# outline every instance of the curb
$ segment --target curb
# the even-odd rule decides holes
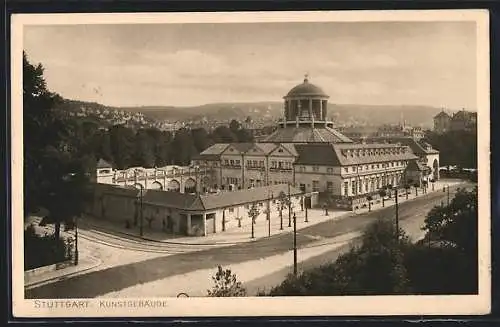
[[[82,273],[97,267],[101,265],[103,262],[99,259],[92,256],[88,256],[91,257],[95,262],[95,263],[83,269],[77,271],[54,277],[44,280],[31,283],[27,284],[25,282],[24,286],[25,290],[33,289],[34,288],[48,284],[49,284],[78,275]]]

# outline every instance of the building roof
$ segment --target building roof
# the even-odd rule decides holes
[[[365,156],[361,155],[351,156],[342,154],[342,150],[344,150],[343,146],[333,145],[341,166],[357,165],[364,164],[369,164],[382,162],[407,160],[410,161],[415,161],[418,157],[411,153],[410,149],[400,153],[395,153],[372,155],[367,155]],[[378,144],[371,148],[384,148],[379,145]],[[364,145],[363,143],[363,147],[358,148],[363,149],[369,148]],[[355,149],[353,146],[351,149]]]
[[[425,171],[426,170],[423,164],[422,164],[416,160],[409,162],[408,167],[409,170],[421,171]]]
[[[112,165],[103,159],[101,159],[103,158],[99,159],[96,165],[97,170],[98,169],[107,168],[113,168]]]
[[[380,162],[407,160],[414,160],[418,157],[411,153],[409,149],[402,153],[395,153],[372,155],[354,155],[352,156],[343,154],[343,150],[374,149],[394,148],[394,144],[337,144],[319,143],[315,144],[310,143],[306,144],[295,144],[299,156],[295,164],[304,165],[339,166],[344,166],[375,163]]]
[[[207,210],[228,207],[250,203],[263,201],[269,198],[276,199],[281,192],[288,194],[288,184],[278,184],[265,187],[267,186],[226,192],[222,192],[218,194],[200,195],[201,200],[205,209]],[[303,193],[298,189],[290,185],[290,194],[293,196]]]
[[[462,110],[457,112],[453,115],[452,120],[469,120],[476,119],[477,117],[477,112],[473,112]]]
[[[309,82],[307,75],[306,77],[303,82],[303,83],[297,85],[291,89],[285,97],[285,98],[292,97],[315,96],[323,97],[324,98],[328,98],[328,95],[319,87]]]
[[[372,137],[364,140],[367,142],[376,142],[399,143],[408,146],[414,154],[418,156],[430,154],[436,154],[440,152],[435,149],[425,147],[429,144],[422,144],[422,141],[419,141],[411,137]]]
[[[305,165],[318,165],[335,166],[339,166],[340,162],[336,153],[331,143],[322,143],[314,144],[311,143],[307,144],[296,144],[295,147],[299,156],[294,164]]]
[[[446,118],[450,118],[452,117],[448,114],[443,110],[440,112],[435,116],[434,115],[434,119],[442,118],[442,117]]]
[[[277,198],[281,192],[288,194],[288,187],[285,183],[266,187],[262,187],[232,191],[224,191],[217,194],[210,194],[204,195],[181,193],[173,191],[151,190],[146,191],[143,198],[143,203],[174,208],[189,211],[202,211],[225,208],[256,202],[261,202],[269,198],[273,199]],[[290,193],[293,196],[301,194],[300,190],[291,186]]]
[[[229,145],[229,143],[216,143],[206,149],[199,154],[201,155],[220,155]]]
[[[323,142],[330,143],[353,142],[351,139],[334,129],[325,126],[321,127],[311,127],[301,126],[297,127],[292,125],[284,128],[279,128],[263,140],[266,142],[291,143]]]

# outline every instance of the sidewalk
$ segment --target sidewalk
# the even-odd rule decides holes
[[[242,227],[232,227],[223,232],[222,231],[202,237],[197,237],[177,236],[157,231],[151,231],[145,230],[142,239],[149,241],[174,244],[195,245],[228,245],[245,242],[250,242],[265,237],[269,237],[269,225],[265,217],[260,217],[256,222],[254,226],[254,239],[251,238],[251,225],[247,223],[242,225]],[[308,209],[308,222],[305,222],[305,211],[300,211],[296,212],[297,226],[297,231],[307,227],[321,223],[325,221],[337,219],[353,213],[349,211],[335,211],[329,210],[329,215],[325,216],[324,210],[320,209]],[[93,230],[112,233],[116,233],[140,239],[138,230],[127,229],[111,222],[97,219],[92,217],[85,217],[85,222],[80,222],[80,228],[90,231]],[[288,210],[283,210],[283,230],[280,229],[281,225],[279,215],[271,215],[271,236],[293,232],[293,218],[291,227],[288,227]]]
[[[149,231],[145,228],[142,238],[140,237],[138,228],[132,229],[127,229],[123,226],[112,222],[88,216],[80,221],[80,228],[90,231],[94,230],[109,233],[120,234],[127,238],[143,239],[147,241],[171,244],[188,245],[229,245],[246,242],[254,241],[265,237],[269,237],[269,230],[268,221],[262,216],[257,219],[254,228],[254,239],[251,238],[251,226],[248,222],[240,227],[232,227],[223,232],[219,229],[216,233],[201,237],[191,237],[168,234],[160,231]],[[344,218],[348,216],[354,216],[368,212],[368,207],[353,211],[337,210],[329,210],[329,214],[327,217],[323,209],[308,209],[308,223],[305,222],[305,211],[296,211],[297,223],[297,231],[326,221]],[[271,236],[293,232],[293,220],[290,228],[288,225],[288,210],[283,210],[283,230],[280,229],[280,221],[279,214],[275,213],[271,216]],[[461,180],[442,180],[435,183],[433,192],[430,184],[427,190],[427,193],[423,193],[422,189],[418,189],[418,198],[434,192],[442,192],[444,186],[449,186],[452,188],[465,182]],[[398,199],[399,204],[416,198],[414,188],[409,190],[408,200],[406,199],[406,195],[400,193]],[[371,207],[371,211],[382,209],[382,200],[379,204],[374,201]],[[395,205],[394,197],[385,200],[385,207],[390,207]]]
[[[460,180],[441,180],[434,183],[434,191],[432,190],[432,186],[430,183],[425,194],[421,188],[418,189],[418,196],[415,195],[415,188],[413,187],[408,190],[408,200],[406,197],[405,189],[399,190],[398,203],[399,204],[419,198],[426,195],[438,192],[443,192],[443,187],[450,186],[450,201],[453,196],[451,194],[451,190],[467,182]],[[380,198],[380,203],[376,203],[376,201],[372,201],[371,211],[373,211],[388,207],[393,207],[395,205],[394,190],[391,198],[386,197],[385,202],[385,207],[382,206],[382,201]],[[353,213],[358,214],[362,214],[370,211],[368,207],[364,208],[361,208],[353,211]]]
[[[58,281],[67,278],[84,273],[90,270],[99,266],[103,262],[99,259],[91,256],[87,253],[83,252],[80,254],[79,261],[78,265],[71,265],[61,269],[45,272],[39,274],[33,275],[27,275],[25,272],[24,281],[24,285],[25,289],[29,289]]]

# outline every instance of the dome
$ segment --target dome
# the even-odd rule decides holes
[[[307,75],[305,76],[304,82],[294,87],[290,90],[286,96],[287,97],[309,96],[313,96],[328,97],[328,95],[319,87],[309,82]]]

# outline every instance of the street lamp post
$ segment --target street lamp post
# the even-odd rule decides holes
[[[74,264],[77,265],[78,265],[79,261],[79,257],[78,242],[78,217],[75,217],[75,255]]]
[[[297,231],[296,228],[296,215],[294,211],[293,218],[294,237],[293,239],[294,249],[294,275],[297,276],[297,246],[296,235]]]
[[[140,191],[140,236],[143,237],[143,188],[141,184]]]
[[[290,184],[288,181],[287,186],[288,184],[288,208],[289,214],[288,227],[291,227],[292,209],[291,192],[290,188]]]
[[[398,189],[396,186],[395,191],[395,201],[396,217],[395,215],[396,221],[396,239],[399,240],[399,214],[398,197]]]

